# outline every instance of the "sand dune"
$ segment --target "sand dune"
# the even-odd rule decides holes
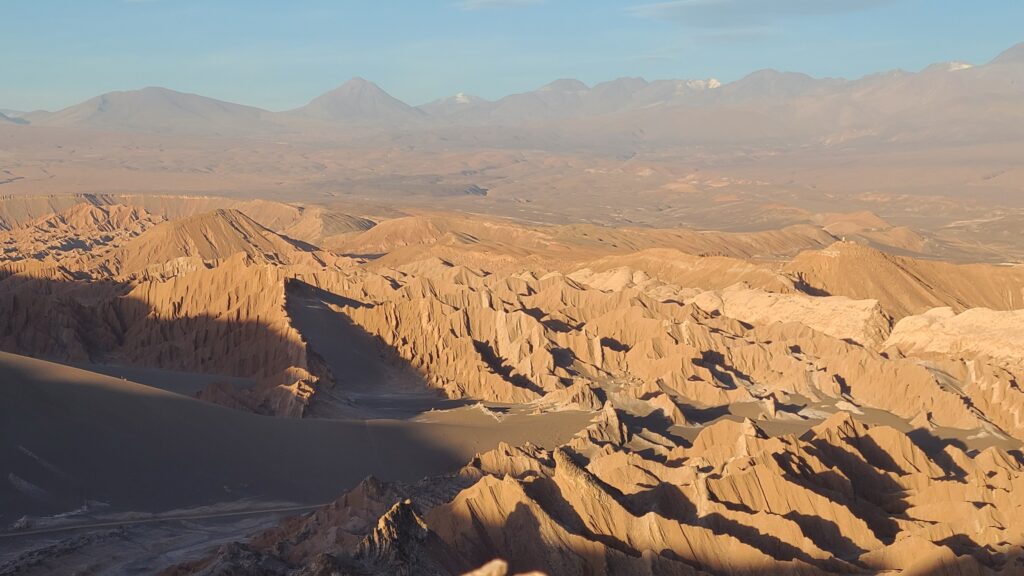
[[[305,503],[323,502],[370,474],[389,479],[407,481],[453,469],[500,438],[554,445],[588,420],[588,415],[511,416],[501,422],[473,410],[460,415],[456,423],[426,423],[395,421],[290,420],[258,417],[124,380],[0,352],[0,409],[4,430],[0,461],[5,482],[0,492],[5,526],[23,514],[65,512],[88,500],[109,504],[111,510],[159,511],[248,498]]]

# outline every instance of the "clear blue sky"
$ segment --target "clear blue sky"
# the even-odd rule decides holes
[[[292,108],[356,75],[373,80],[394,95],[414,105],[461,91],[491,98],[532,89],[560,77],[576,77],[590,84],[617,77],[737,79],[752,71],[768,67],[825,76],[853,77],[894,68],[917,70],[932,62],[959,59],[981,64],[1024,38],[1024,0],[418,0],[414,1],[362,0],[0,0],[0,109],[58,109],[106,91],[157,85],[276,110]]]

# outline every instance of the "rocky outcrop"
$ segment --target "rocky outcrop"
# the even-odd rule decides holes
[[[897,323],[884,345],[899,348],[903,353],[918,354],[932,354],[973,358],[986,357],[1003,362],[1024,366],[1024,333],[1021,329],[1024,324],[1024,310],[1000,311],[983,308],[974,308],[958,313],[947,307],[931,309],[923,314],[905,317]]]
[[[161,223],[164,219],[141,208],[118,205],[100,205],[81,203],[59,212],[27,221],[7,232],[0,234],[0,265],[13,272],[30,272],[37,276],[46,276],[57,279],[108,277],[114,272],[105,261],[119,248]]]
[[[822,297],[813,297],[802,294],[781,294],[734,286],[723,291],[702,293],[692,300],[696,305],[708,312],[718,311],[724,315],[750,324],[761,325],[780,323],[794,323],[801,324],[834,338],[851,341],[870,347],[876,347],[885,341],[891,329],[892,321],[875,300],[852,300],[842,296]]]
[[[284,238],[260,225],[237,209],[219,209],[215,211],[169,222],[156,227],[151,232],[133,240],[111,255],[118,274],[132,276],[144,276],[159,272],[163,263],[186,259],[196,259],[206,264],[219,262],[238,254],[243,254],[252,262],[274,265],[306,264],[323,266],[325,262],[310,248]]]
[[[554,406],[597,408],[611,381],[676,425],[692,424],[685,411],[756,402],[764,405],[763,413],[775,418],[799,418],[795,413],[809,402],[844,403],[883,410],[909,421],[926,411],[937,426],[1015,435],[1021,433],[1014,406],[990,400],[1015,394],[1013,373],[994,369],[971,372],[967,362],[950,358],[941,371],[901,354],[875,351],[887,335],[889,319],[874,302],[732,289],[684,302],[653,297],[648,286],[625,284],[618,289],[590,287],[557,272],[498,274],[428,259],[401,267],[311,274],[302,279],[346,299],[332,309],[377,338],[436,387],[452,398],[472,397],[499,402],[537,401],[539,409]],[[898,387],[879,386],[878,382],[900,382]]]
[[[827,249],[803,252],[785,266],[784,270],[793,277],[802,289],[811,293],[877,300],[885,311],[896,319],[923,312],[936,307],[950,307],[957,311],[978,307],[1006,310],[1024,308],[1024,267],[975,264],[957,264],[892,255],[854,242],[837,242]]]
[[[340,566],[361,565],[367,574],[403,573],[458,574],[502,557],[506,562],[490,569],[512,572],[629,574],[856,574],[880,572],[1012,574],[1017,569],[1024,533],[1010,518],[1024,507],[1017,490],[1024,481],[1024,464],[998,447],[970,455],[951,444],[926,451],[908,436],[886,425],[869,426],[847,412],[839,412],[800,434],[770,435],[753,422],[722,420],[703,429],[693,442],[666,437],[667,445],[639,450],[635,442],[643,430],[636,422],[622,434],[607,434],[608,419],[595,422],[564,447],[551,450],[504,446],[480,455],[455,477],[428,479],[400,490],[369,481],[333,505],[261,536],[247,544],[295,567],[316,565],[326,554]],[[417,495],[431,493],[430,485],[457,487],[442,502],[429,504],[422,516],[416,510]],[[347,537],[323,539],[328,530],[353,530]],[[362,513],[371,508],[381,515],[375,523]],[[379,504],[382,493],[395,502],[389,508]]]

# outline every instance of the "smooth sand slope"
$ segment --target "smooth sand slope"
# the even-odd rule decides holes
[[[1,520],[6,524],[27,513],[54,513],[79,507],[86,499],[108,503],[113,510],[159,511],[252,497],[304,503],[325,502],[370,474],[389,479],[411,480],[456,469],[479,451],[495,446],[499,441],[549,443],[566,439],[590,418],[582,413],[535,416],[510,416],[500,423],[481,412],[466,412],[458,425],[392,421],[289,420],[251,415],[130,382],[38,360],[0,352],[0,497]]]

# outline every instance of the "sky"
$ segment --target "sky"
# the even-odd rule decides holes
[[[493,99],[512,93],[529,91],[558,78],[575,77],[589,84],[629,75],[647,78],[716,78],[726,83],[763,68],[851,78],[896,68],[918,70],[934,62],[956,60],[982,64],[1024,38],[1024,1],[1015,0],[278,0],[0,0],[3,28],[0,38],[0,110],[59,109],[108,91],[160,86],[274,110],[292,109],[358,75],[373,81],[396,97],[414,105],[461,92]]]

